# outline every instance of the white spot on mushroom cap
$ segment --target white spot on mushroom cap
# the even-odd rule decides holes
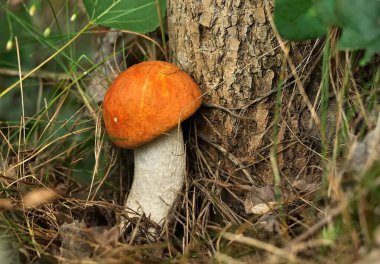
[[[117,117],[113,117],[115,118],[113,119],[116,124],[118,122],[118,118]]]

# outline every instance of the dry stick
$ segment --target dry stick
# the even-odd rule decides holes
[[[317,232],[323,227],[327,224],[329,223],[336,217],[345,209],[347,205],[347,201],[344,201],[337,207],[330,211],[328,215],[320,221],[314,225],[308,230],[297,237],[291,241],[291,242],[287,248],[289,248],[293,245],[297,243],[301,242],[307,239],[311,236],[315,234]]]
[[[214,257],[215,257],[216,260],[221,263],[236,264],[243,264],[246,262],[242,262],[234,258],[222,253],[218,252],[216,252]]]
[[[228,232],[223,232],[221,235],[222,237],[231,241],[231,242],[235,241],[240,243],[258,248],[266,251],[270,253],[279,257],[281,257],[293,262],[296,260],[296,257],[290,252],[284,249],[282,249],[271,244],[249,237],[245,236],[241,234],[236,234]]]
[[[94,184],[95,179],[98,174],[100,156],[101,152],[101,146],[103,145],[104,135],[104,133],[102,137],[101,132],[101,118],[98,114],[97,118],[95,115],[95,139],[94,150],[95,162],[91,180],[91,184],[90,184],[87,198],[87,202],[90,198]],[[94,199],[96,195],[96,192],[95,192],[92,197]],[[103,181],[107,178],[103,177],[102,181]],[[96,190],[97,191],[100,187],[100,184]],[[101,113],[99,110],[99,114]]]
[[[54,80],[62,80],[70,78],[66,73],[57,73],[40,70],[38,71],[33,73],[29,75],[29,77],[45,79]],[[0,68],[0,75],[11,76],[18,76],[20,75],[19,70],[15,70],[6,68]],[[22,77],[28,74],[28,72],[22,71],[21,70],[21,75]]]
[[[211,141],[209,138],[209,137],[202,133],[198,133],[199,138],[200,138],[217,149],[228,158],[232,162],[241,169],[243,173],[251,184],[254,185],[256,185],[251,176],[248,170],[244,168],[243,164],[232,154],[227,151],[226,149],[219,145],[211,142]]]
[[[245,117],[235,113],[235,112],[231,111],[234,110],[245,109],[265,99],[278,91],[278,88],[275,88],[266,93],[265,95],[257,98],[250,102],[246,105],[243,107],[235,108],[231,108],[223,107],[223,106],[211,103],[203,103],[202,105],[207,107],[220,109],[225,111],[235,117],[241,119],[250,120],[254,120],[254,118]]]
[[[108,178],[112,169],[116,163],[117,161],[117,157],[116,155],[112,155],[111,158],[110,163],[105,173],[105,175],[97,186],[97,187],[93,194],[91,199],[88,200],[94,200],[101,187],[102,187]]]
[[[138,36],[147,40],[150,41],[157,46],[164,55],[166,54],[164,49],[158,42],[151,38],[145,35],[141,34],[140,34],[136,32],[125,30],[121,30],[119,31],[124,33]]]
[[[232,111],[228,108],[223,106],[211,103],[202,103],[202,105],[210,108],[214,108],[222,110],[228,113],[234,117],[239,119],[250,120],[254,120],[254,118],[246,117],[239,115]]]
[[[286,59],[289,65],[289,66],[293,73],[296,81],[296,84],[303,99],[305,103],[311,114],[311,116],[318,127],[320,127],[321,123],[321,122],[314,107],[311,103],[302,84],[299,76],[297,73],[296,68],[291,59],[289,56],[286,56]],[[286,54],[287,54],[287,49],[285,46],[283,41],[282,41],[280,36],[274,23],[272,15],[271,17],[270,15],[269,20],[272,28],[276,38],[282,51]],[[265,8],[268,14],[270,14],[270,9],[268,1],[265,1]]]
[[[46,149],[50,147],[52,145],[72,135],[77,135],[84,132],[91,131],[92,128],[84,128],[77,131],[68,133],[53,140],[45,145],[40,147],[37,151],[33,152],[32,153],[31,155],[24,159],[13,165],[8,168],[9,170],[14,169],[21,165],[22,165],[31,160],[37,156]],[[7,188],[16,183],[24,177],[23,177],[14,181],[5,188]]]
[[[16,46],[17,58],[18,66],[18,70],[20,82],[20,88],[21,106],[22,114],[21,121],[21,125],[20,130],[22,130],[22,135],[23,145],[25,148],[26,141],[25,122],[25,113],[24,100],[23,85],[21,71],[21,63],[19,47],[18,40],[16,36],[15,38]],[[20,147],[20,143],[19,141],[19,145]]]
[[[17,154],[16,150],[13,147],[11,143],[8,139],[6,135],[0,130],[0,135],[6,143],[6,144],[11,151],[15,154]],[[7,170],[6,168],[5,171]]]

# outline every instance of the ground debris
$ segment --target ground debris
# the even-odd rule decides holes
[[[0,211],[12,209],[13,206],[12,203],[11,199],[10,199],[4,198],[6,199],[0,199]]]
[[[23,200],[24,208],[26,209],[35,208],[40,205],[44,203],[49,202],[58,197],[58,195],[54,190],[47,188],[39,188],[37,189],[27,193],[23,196]]]
[[[68,259],[80,259],[92,257],[100,254],[107,248],[112,248],[116,247],[119,237],[119,227],[115,226],[111,228],[104,226],[96,226],[87,228],[84,222],[74,221],[71,223],[65,223],[59,228],[59,232],[61,240],[61,257]]]
[[[59,232],[61,240],[61,247],[60,249],[61,253],[61,257],[68,259],[87,258],[91,256],[93,249],[88,242],[90,237],[88,235],[85,231],[86,227],[84,223],[77,221],[75,221],[69,224],[65,223],[59,228]]]
[[[0,230],[0,263],[3,264],[14,264],[21,263],[20,260],[19,252],[13,237],[9,234],[7,234],[5,230]]]
[[[354,263],[357,264],[375,264],[379,263],[380,259],[380,227],[377,227],[377,228],[374,233],[374,241],[376,245],[371,251],[367,252],[365,252],[365,256],[362,256],[359,260]]]
[[[356,142],[350,148],[345,168],[346,171],[355,171],[360,172],[364,171],[368,168],[375,162],[380,160],[380,115],[379,113],[376,126],[373,130],[369,131],[362,141]]]
[[[244,203],[246,213],[249,214],[263,215],[268,213],[277,207],[284,204],[288,204],[292,202],[298,198],[298,194],[290,190],[284,189],[281,190],[281,201],[276,200],[273,186],[267,186],[261,187],[251,186],[249,191],[247,192],[246,197]],[[298,192],[303,194],[312,192],[317,189],[317,184],[313,183],[307,183],[302,180],[296,180],[292,185],[293,189]]]

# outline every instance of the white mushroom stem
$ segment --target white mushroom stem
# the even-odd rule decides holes
[[[185,151],[182,131],[179,127],[174,129],[154,140],[134,150],[134,177],[130,192],[126,201],[128,216],[133,217],[137,217],[131,210],[140,214],[144,213],[148,217],[156,223],[162,225],[183,186],[185,174]]]

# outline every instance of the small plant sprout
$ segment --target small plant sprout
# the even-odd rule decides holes
[[[13,41],[10,39],[9,39],[6,44],[6,51],[10,51],[13,47]]]
[[[48,27],[44,30],[43,35],[46,39],[51,33],[51,29],[52,28]]]
[[[70,17],[70,21],[73,22],[75,21],[77,17],[77,13],[75,13]]]
[[[36,12],[36,5],[34,4],[33,3],[29,9],[29,14],[32,18],[35,14]]]

